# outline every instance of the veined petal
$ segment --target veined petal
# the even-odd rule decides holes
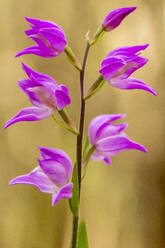
[[[96,138],[97,135],[98,137],[104,127],[108,124],[111,123],[111,122],[125,117],[125,114],[121,114],[115,115],[116,114],[112,115],[102,115],[98,116],[92,120],[89,126],[88,133],[89,139],[91,144],[95,144],[97,136]]]
[[[45,160],[48,159],[54,160],[56,162],[60,163],[65,169],[69,179],[71,179],[73,170],[73,167],[72,162],[68,155],[63,151],[59,149],[43,147],[39,146],[38,148],[40,149],[40,154],[41,158]]]
[[[108,80],[112,78],[118,70],[122,68],[122,67],[126,65],[126,63],[122,58],[116,57],[107,57],[102,61],[101,65],[101,69],[99,71],[102,75],[104,79],[104,80]]]
[[[42,28],[39,32],[44,38],[46,40],[50,43],[50,49],[51,49],[55,50],[54,49],[60,53],[63,52],[65,47],[67,43],[65,36],[63,32],[57,28]]]
[[[111,124],[104,127],[103,128],[99,133],[97,136],[97,140],[99,140],[105,138],[109,136],[118,135],[126,129],[128,125],[127,123],[124,123],[120,124]]]
[[[128,137],[119,135],[115,135],[117,136],[113,136],[102,139],[97,142],[96,150],[100,152],[99,153],[105,156],[111,155],[115,155],[119,152],[123,150],[137,149],[138,150],[145,152],[147,152],[146,148],[143,146],[130,140]]]
[[[34,18],[25,17],[25,20],[30,23],[37,27],[38,28],[46,28],[55,27],[63,31],[57,24],[51,21],[43,20],[38,19]]]
[[[133,78],[129,77],[131,78],[124,79],[120,79],[116,78],[110,81],[110,84],[115,87],[117,88],[124,89],[139,89],[147,91],[151,93],[156,96],[157,94],[154,90],[154,89],[149,86],[145,83],[137,79]]]
[[[17,178],[12,179],[9,183],[9,185],[22,184],[27,184],[35,186],[42,192],[47,193],[53,193],[58,189],[57,186],[54,185],[42,171],[38,167],[36,168],[28,174],[16,177]]]
[[[37,83],[36,82],[36,81],[40,82],[38,84],[43,81],[49,82],[53,84],[57,85],[56,81],[51,77],[48,75],[38,72],[34,70],[33,70],[22,62],[21,65],[22,63],[22,67],[25,72],[29,78],[33,80],[33,83]],[[35,78],[36,79],[35,82],[34,81],[33,79]]]
[[[47,108],[29,107],[30,108],[25,108],[18,112],[18,114],[16,115],[8,121],[6,123],[4,128],[6,128],[15,123],[22,121],[36,121],[41,120],[53,114],[54,110],[55,109]]]
[[[37,82],[33,81],[32,81],[28,79],[23,79],[18,81],[19,86],[28,97],[31,102],[34,106],[38,106],[39,107],[42,103],[39,97],[35,92],[31,90],[32,88],[40,86],[40,84],[36,81]]]
[[[65,185],[61,188],[60,188],[58,192],[53,194],[52,197],[52,203],[53,207],[60,199],[72,198],[72,192],[73,184],[71,183],[69,183]]]
[[[68,176],[64,166],[56,161],[55,161],[51,159],[40,160],[38,159],[39,164],[41,168],[51,181],[52,181],[56,184],[60,186],[64,185],[64,184],[68,183],[69,179],[70,179],[69,176]]]
[[[110,157],[101,155],[98,153],[96,152],[98,151],[94,151],[94,152],[91,157],[91,160],[99,161],[103,161],[108,165],[112,164],[111,163]]]
[[[139,51],[144,50],[150,45],[148,44],[143,45],[132,46],[124,47],[119,47],[116,49],[115,49],[108,54],[107,56],[113,56],[128,55],[126,56],[130,55],[134,55],[139,52]]]
[[[145,65],[148,61],[148,59],[143,57],[137,56],[133,56],[132,58],[128,58],[128,60],[126,59],[127,64],[124,69],[124,70],[121,74],[120,76],[119,74],[119,78],[122,79],[128,78],[131,74]]]
[[[40,49],[38,45],[35,45],[24,49],[15,55],[15,57],[17,57],[27,54],[34,54],[40,56],[45,57],[43,53]]]
[[[55,96],[57,109],[60,110],[62,109],[71,103],[71,99],[69,95],[70,94],[66,94],[66,91],[64,91],[59,88],[60,89],[55,90]]]

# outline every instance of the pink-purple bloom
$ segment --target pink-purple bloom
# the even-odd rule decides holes
[[[26,21],[30,23],[30,25],[31,29],[25,31],[27,37],[32,39],[38,44],[24,49],[15,56],[17,57],[26,54],[34,54],[43,57],[55,57],[57,56],[64,51],[65,47],[67,43],[66,38],[64,32],[58,25],[53,22],[49,21],[25,17]]]
[[[104,31],[110,31],[114,29],[120,25],[120,24],[126,16],[133,12],[136,8],[137,7],[127,7],[125,8],[120,8],[113,10],[109,13],[108,14],[105,18],[102,24],[102,26]]]
[[[33,70],[22,63],[22,65],[23,69],[29,78],[27,79],[23,79],[18,82],[20,87],[28,97],[31,102],[34,106],[32,107],[25,108],[18,112],[19,113],[12,118],[6,123],[5,128],[17,122],[24,121],[36,121],[41,120],[47,117],[52,115],[56,110],[56,109],[60,110],[62,109],[69,104],[70,104],[71,100],[69,95],[68,88],[62,84],[58,85],[54,79],[49,76],[45,74],[40,73]]]
[[[138,79],[130,77],[132,73],[144,66],[147,63],[148,59],[144,57],[140,56],[141,55],[140,51],[146,49],[148,46],[148,44],[144,45],[142,45],[126,47],[120,47],[110,52],[102,62],[101,67],[99,71],[102,75],[104,79],[105,80],[109,82],[109,84],[117,88],[124,89],[140,89],[145,90],[152,93],[153,95],[157,95],[155,91],[149,86],[145,83]]]
[[[122,118],[126,116],[124,114],[112,115],[107,114],[98,116],[92,120],[89,126],[88,133],[89,140],[90,142],[95,148],[91,158],[93,160],[99,161],[103,160],[105,162],[109,165],[111,162],[109,157],[117,155],[120,151],[125,150],[129,150],[134,149],[139,150],[145,152],[147,152],[146,148],[143,146],[129,139],[127,135],[123,132],[126,128],[127,127],[127,123],[115,124],[111,124],[112,122]]]
[[[73,166],[71,161],[68,155],[63,151],[58,149],[42,147],[39,147],[40,151],[41,160],[37,159],[38,160],[39,166],[37,167],[29,173],[28,174],[19,176],[10,181],[9,185],[22,184],[27,184],[35,186],[42,192],[52,194],[52,205],[55,205],[60,199],[71,198],[72,196],[72,191],[73,185],[70,181],[72,177],[73,170]]]

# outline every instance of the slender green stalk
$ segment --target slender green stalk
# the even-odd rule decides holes
[[[79,220],[78,216],[73,216],[73,220],[72,235],[72,248],[76,248],[77,246],[78,232],[78,218]]]
[[[63,124],[59,121],[56,119],[54,115],[52,115],[53,120],[60,126],[70,132],[76,135],[78,135],[78,131],[76,129],[72,129]]]
[[[78,170],[79,188],[79,196],[81,192],[81,179],[82,161],[82,147],[83,135],[84,127],[85,109],[84,91],[84,81],[85,69],[88,53],[90,46],[89,41],[87,41],[86,47],[85,49],[83,61],[82,65],[82,69],[80,73],[80,112],[79,129],[79,134],[77,137],[77,156]]]
[[[77,159],[78,173],[79,191],[79,204],[80,202],[81,187],[81,183],[82,159],[82,150],[83,134],[84,128],[85,110],[84,89],[84,80],[86,63],[90,45],[89,41],[87,40],[86,46],[83,59],[82,68],[80,72],[80,110],[79,129],[79,133],[77,137],[77,155],[76,153]],[[73,223],[72,242],[72,248],[77,248],[78,221],[79,217],[80,216],[73,216]]]
[[[81,71],[81,65],[73,52],[69,46],[66,46],[64,51],[66,54],[70,62],[77,70]]]
[[[99,75],[99,76],[89,89],[88,92],[87,97],[86,95],[85,100],[89,99],[89,98],[95,94],[101,89],[105,82],[103,77],[101,76],[103,75]]]

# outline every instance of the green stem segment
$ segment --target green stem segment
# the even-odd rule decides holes
[[[76,248],[77,246],[78,232],[78,218],[79,220],[78,216],[73,216],[73,220],[72,235],[72,248]]]
[[[78,131],[75,129],[70,128],[65,125],[56,119],[54,115],[52,115],[53,120],[60,126],[70,132],[76,135],[78,135]]]
[[[89,99],[89,98],[95,94],[101,89],[105,82],[103,77],[102,76],[101,74],[97,79],[92,85],[89,89],[88,92],[87,97],[86,95],[85,100]]]
[[[84,81],[85,69],[88,53],[90,46],[89,41],[87,41],[86,47],[85,49],[84,56],[83,60],[82,69],[80,73],[80,112],[79,129],[79,134],[77,137],[77,157],[78,171],[79,189],[79,197],[80,199],[81,185],[81,179],[82,161],[82,147],[83,135],[84,127],[85,109],[84,91]]]
[[[66,110],[62,109],[63,110],[59,110],[58,112],[65,123],[70,127],[72,131],[78,135],[78,132],[75,126]]]
[[[85,70],[87,59],[88,54],[90,46],[90,44],[88,40],[87,41],[83,59],[82,68],[80,72],[80,110],[79,129],[79,133],[77,137],[77,155],[76,153],[77,161],[78,175],[79,193],[79,205],[80,203],[81,186],[81,182],[82,176],[81,174],[82,170],[82,148],[83,136],[84,126],[85,112],[85,108],[84,89],[84,82]],[[72,242],[72,248],[77,248],[78,226],[78,222],[79,216],[73,216],[73,223]]]
[[[97,30],[97,31],[94,36],[93,40],[90,42],[90,46],[94,45],[96,42],[102,38],[105,32],[102,26]]]
[[[80,63],[73,52],[69,46],[66,46],[64,51],[66,54],[70,62],[74,67],[80,71],[81,71],[81,64]]]

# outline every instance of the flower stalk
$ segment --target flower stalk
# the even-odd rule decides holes
[[[80,72],[80,110],[79,129],[79,133],[77,137],[77,158],[78,174],[79,192],[79,204],[80,202],[81,187],[82,171],[82,150],[83,134],[84,128],[85,112],[85,108],[84,89],[84,82],[85,70],[88,54],[90,46],[89,40],[87,40],[86,46],[83,59],[82,68]],[[73,221],[72,240],[72,248],[76,248],[77,247],[78,227],[79,220],[79,216],[75,217],[74,215],[73,217]]]
[[[80,63],[73,52],[70,47],[66,45],[65,49],[64,50],[65,54],[66,54],[68,59],[73,66],[78,70],[81,71],[81,64]]]
[[[103,75],[99,75],[99,76],[89,89],[88,92],[87,97],[86,95],[85,100],[89,99],[89,98],[95,94],[101,89],[105,82],[103,77],[101,76]]]

